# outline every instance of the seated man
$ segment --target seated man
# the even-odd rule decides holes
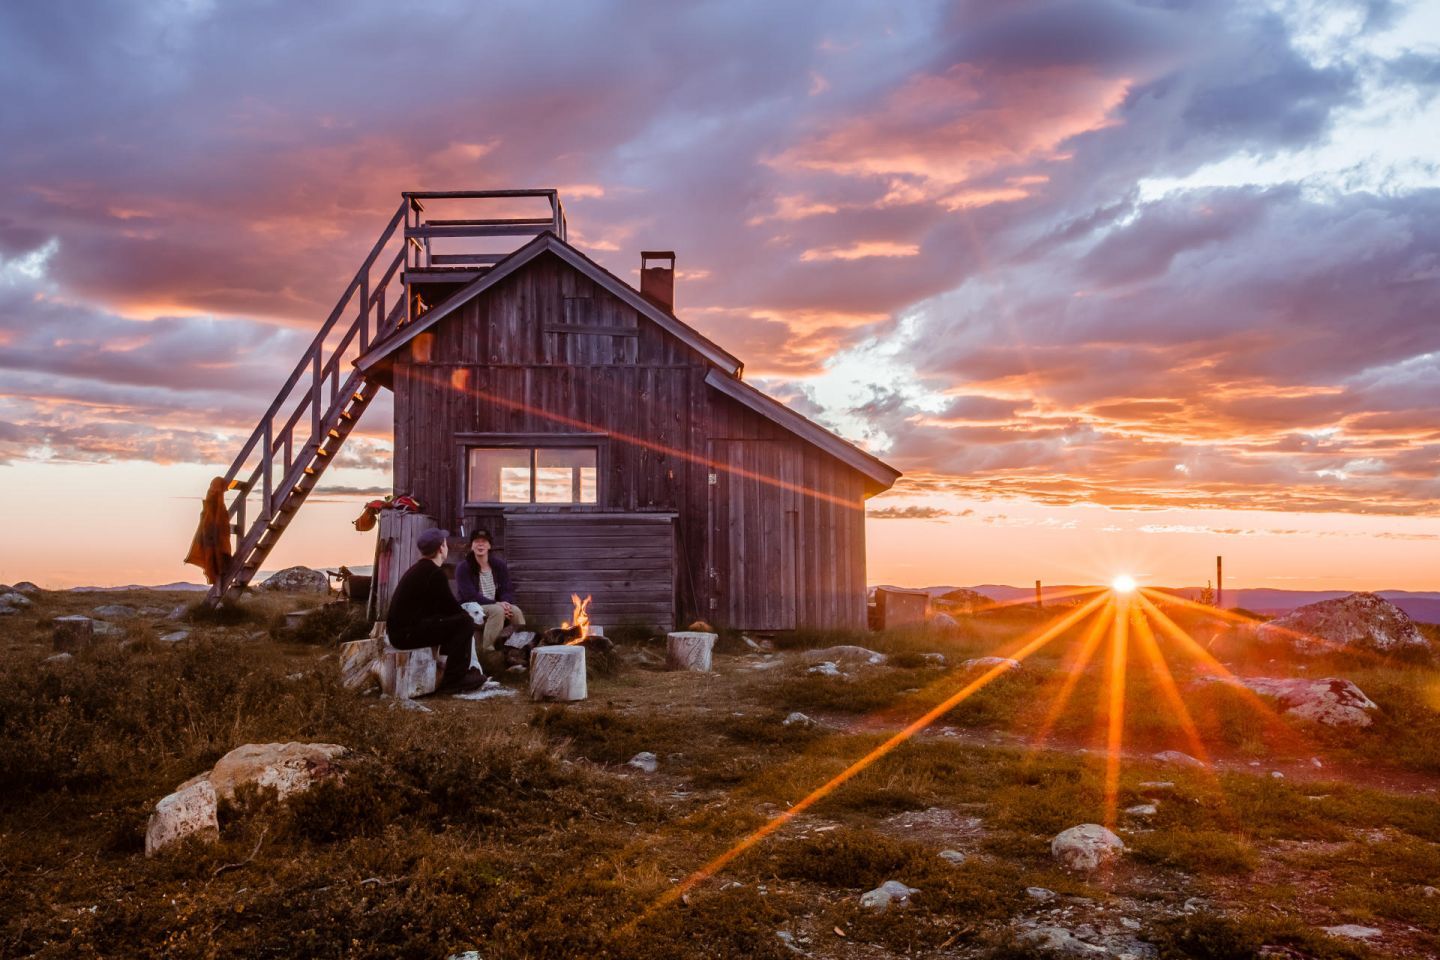
[[[401,651],[438,645],[447,659],[437,694],[466,692],[480,688],[487,681],[475,653],[472,619],[455,598],[441,569],[448,554],[448,532],[431,528],[420,534],[416,543],[422,557],[400,578],[389,602],[387,628],[390,644]]]
[[[514,602],[514,590],[507,564],[497,557],[491,557],[492,540],[488,531],[479,528],[472,534],[469,551],[457,564],[455,572],[456,594],[467,609],[473,610],[472,603],[483,612],[483,650],[495,649],[501,632],[507,621],[517,625],[526,624],[523,612]]]

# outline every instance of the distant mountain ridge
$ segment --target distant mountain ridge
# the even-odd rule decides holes
[[[1347,596],[1358,591],[1348,590],[1305,591],[1270,588],[1226,588],[1223,599],[1227,608],[1238,607],[1269,616],[1283,615],[1298,607],[1317,602]],[[1440,591],[1379,590],[1371,592],[1393,603],[1417,622],[1440,623]],[[939,585],[920,588],[896,588],[901,589],[922,589],[934,598],[957,589],[969,589],[1000,602],[1033,600],[1035,588],[992,584],[971,586]],[[1042,586],[1042,599],[1046,602],[1061,600],[1086,587],[1059,584]],[[1194,600],[1204,588],[1194,587],[1171,588],[1158,588]]]

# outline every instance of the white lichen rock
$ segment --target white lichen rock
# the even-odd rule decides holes
[[[1113,832],[1101,825],[1091,823],[1076,826],[1063,831],[1052,840],[1051,849],[1052,855],[1067,869],[1079,872],[1092,872],[1118,858],[1126,850],[1123,841]]]
[[[917,888],[913,888],[894,880],[887,880],[878,887],[863,894],[860,899],[860,907],[883,913],[891,907],[902,907],[907,905],[911,896],[921,891]]]
[[[210,781],[202,777],[190,782],[158,801],[147,825],[145,848],[146,857],[153,856],[161,850],[188,837],[197,836],[209,840],[218,839],[217,793]]]
[[[1240,683],[1259,694],[1276,698],[1284,713],[1330,726],[1369,726],[1372,722],[1371,713],[1378,710],[1378,706],[1372,701],[1351,681],[1338,678],[1306,679],[1296,678],[1255,678],[1241,678]]]
[[[654,753],[647,751],[643,751],[638,753],[627,762],[628,766],[638,769],[646,773],[655,773],[658,768],[658,759]]]
[[[343,777],[343,770],[339,762],[349,751],[339,744],[290,742],[286,743],[246,744],[231,751],[219,760],[207,777],[217,795],[227,799],[233,797],[237,786],[248,783],[263,787],[274,787],[281,799],[308,789],[315,783],[325,779]]]
[[[876,665],[884,665],[888,659],[887,655],[856,645],[838,645],[826,648],[806,651],[804,655],[805,660],[812,663],[825,662]]]
[[[1284,616],[1261,625],[1257,630],[1257,637],[1263,641],[1290,643],[1300,653],[1315,654],[1351,648],[1369,649],[1382,652],[1428,648],[1428,643],[1409,616],[1392,603],[1374,594],[1362,592],[1299,607]]]
[[[1153,759],[1159,762],[1197,769],[1204,769],[1206,764],[1192,756],[1179,751],[1168,750],[1153,754]]]
[[[962,663],[962,668],[967,669],[983,668],[987,670],[998,667],[1003,667],[1006,672],[1021,669],[1021,661],[1016,659],[996,656],[987,656],[967,660]]]
[[[325,573],[302,566],[294,566],[276,572],[259,585],[259,590],[298,593],[314,593],[325,594],[329,592],[329,578]]]

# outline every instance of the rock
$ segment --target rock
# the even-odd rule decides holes
[[[302,566],[293,566],[274,573],[258,586],[260,590],[296,593],[314,593],[325,594],[329,592],[329,578],[325,573]]]
[[[787,931],[777,931],[777,937],[781,942],[783,946],[793,953],[802,954],[806,953],[796,943],[796,939],[793,934]]]
[[[939,612],[932,615],[927,624],[933,629],[955,629],[959,627],[958,621],[947,613]]]
[[[871,665],[883,665],[889,658],[884,654],[857,645],[839,645],[821,649],[806,651],[803,656],[807,662],[815,663],[828,661],[834,663],[863,663]]]
[[[1175,786],[1174,782],[1168,781],[1147,781],[1138,783],[1138,788],[1141,792],[1146,793],[1168,792],[1174,790]]]
[[[928,652],[921,655],[927,665],[942,667],[947,666],[948,660],[944,654],[936,652]]]
[[[1345,924],[1341,925],[1324,927],[1321,929],[1329,935],[1353,939],[1368,940],[1382,935],[1383,931],[1379,929],[1353,924]]]
[[[124,638],[127,634],[126,629],[120,626],[102,620],[98,620],[93,622],[93,628],[94,636],[98,638],[115,639]]]
[[[962,664],[962,668],[966,669],[981,668],[989,669],[1002,666],[1008,671],[1016,670],[1021,668],[1021,662],[1017,659],[994,656],[988,656],[966,660]]]
[[[68,652],[60,652],[46,658],[41,662],[47,664],[63,664],[73,661],[74,655]]]
[[[461,953],[450,955],[446,960],[482,960],[481,954],[476,950],[469,950]]]
[[[1118,836],[1103,826],[1096,824],[1082,824],[1063,831],[1052,840],[1051,853],[1067,869],[1082,872],[1091,872],[1119,857],[1126,848]]]
[[[1261,641],[1286,642],[1300,653],[1313,654],[1349,648],[1364,648],[1382,652],[1428,648],[1429,644],[1408,615],[1388,601],[1371,593],[1361,593],[1301,606],[1282,617],[1258,626],[1257,636]]]
[[[1126,929],[1133,931],[1139,931],[1142,925],[1138,919],[1126,917],[1122,917],[1120,921],[1121,925]]]
[[[1032,886],[1026,888],[1026,894],[1031,898],[1040,901],[1048,901],[1055,898],[1056,894],[1052,891],[1042,887]]]
[[[899,907],[907,906],[910,896],[921,891],[894,880],[887,880],[878,887],[863,894],[860,899],[860,906],[878,912],[884,912],[892,906]]]
[[[181,604],[174,607],[166,613],[164,619],[171,622],[179,622],[186,619],[187,609],[186,605]]]
[[[148,822],[145,843],[145,853],[148,858],[170,845],[191,836],[199,836],[204,839],[213,840],[218,838],[217,794],[210,781],[200,778],[181,787],[158,802]]]
[[[806,673],[812,674],[837,677],[842,675],[836,663],[832,661],[824,661],[811,666]]]
[[[1019,934],[1016,939],[1025,946],[1047,955],[1067,957],[1106,957],[1111,956],[1109,951],[1101,947],[1086,943],[1064,928],[1051,925],[1039,925],[1031,928]]]
[[[10,589],[21,594],[31,596],[37,595],[43,592],[41,588],[33,582],[27,581],[22,581],[13,585]]]
[[[1168,750],[1154,754],[1153,759],[1159,762],[1198,769],[1205,769],[1205,764],[1201,761],[1180,751]]]
[[[135,607],[124,604],[108,604],[95,607],[90,613],[96,617],[110,621],[134,619],[139,613]]]
[[[0,606],[11,608],[13,610],[18,610],[31,607],[33,603],[31,599],[22,593],[13,589],[7,592],[0,593]]]
[[[658,760],[654,753],[647,751],[639,752],[627,762],[628,766],[636,768],[646,773],[655,773],[658,768]]]
[[[954,865],[959,865],[964,863],[967,858],[963,852],[951,849],[940,851],[939,857]]]
[[[388,704],[391,709],[400,709],[413,712],[429,713],[433,712],[430,707],[425,704],[415,700],[394,698],[385,698],[384,702]]]
[[[816,722],[803,713],[797,711],[791,713],[782,721],[782,725],[787,727],[794,726],[798,726],[806,728],[817,726]]]
[[[170,644],[180,643],[189,639],[190,634],[190,630],[176,630],[162,635],[158,638],[160,642]]]
[[[517,696],[517,690],[502,686],[497,680],[489,679],[481,689],[454,695],[453,699],[471,701],[476,701]]]
[[[1378,706],[1372,701],[1351,681],[1338,678],[1308,679],[1246,677],[1238,679],[1248,690],[1277,699],[1284,713],[1329,726],[1368,726],[1372,723],[1371,712],[1378,710]]]
[[[1132,816],[1154,816],[1158,811],[1158,806],[1152,803],[1139,804],[1126,808],[1125,813]]]
[[[1270,775],[1272,779],[1284,779],[1285,775],[1280,771],[1272,771]]]
[[[334,777],[343,777],[343,772],[337,761],[349,752],[346,747],[337,744],[288,742],[290,743],[245,744],[229,752],[218,761],[207,778],[220,798],[233,798],[236,787],[249,782],[261,787],[274,787],[281,799],[309,788],[313,783]]]
[[[86,649],[92,645],[95,638],[95,621],[88,617],[80,616],[65,616],[52,619],[52,645],[55,650],[68,653]]]

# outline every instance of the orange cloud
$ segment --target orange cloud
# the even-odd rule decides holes
[[[845,246],[835,246],[808,249],[803,252],[800,259],[805,262],[836,260],[848,261],[876,257],[908,257],[917,255],[919,251],[919,244],[888,241],[861,241]]]

